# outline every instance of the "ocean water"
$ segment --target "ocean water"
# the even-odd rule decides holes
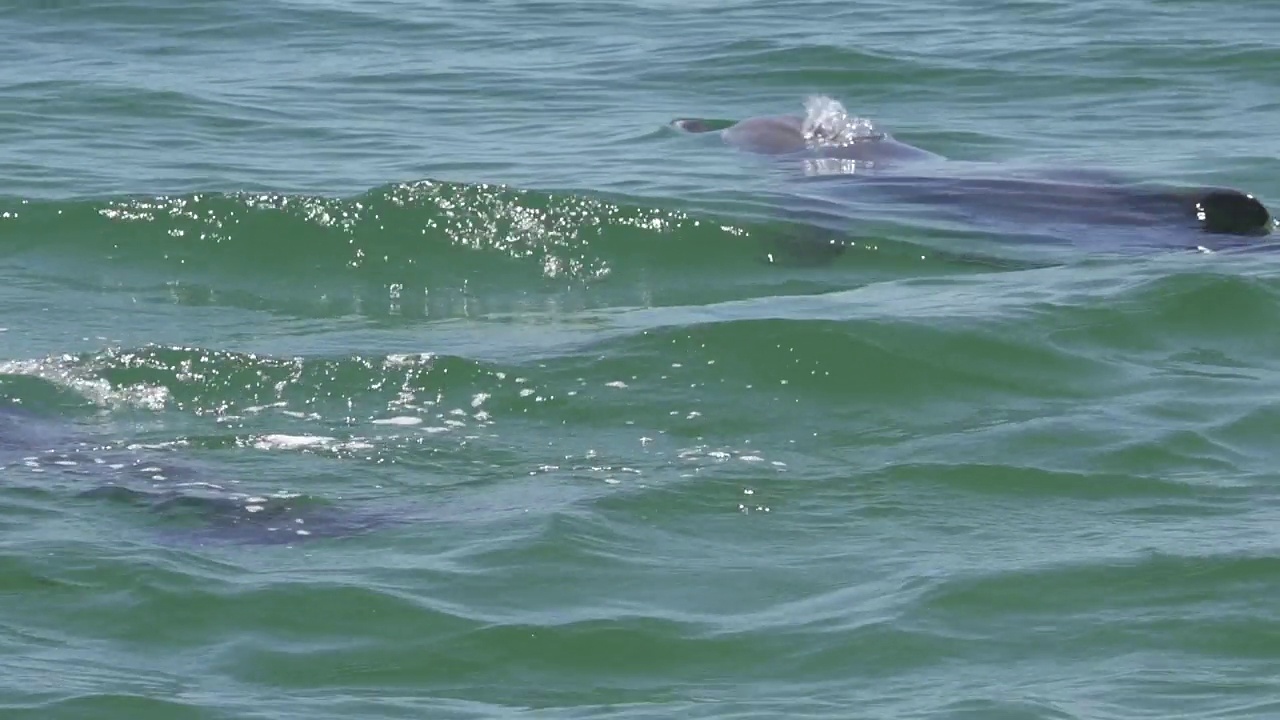
[[[1268,0],[905,0],[901,2],[242,0],[0,0],[0,716],[7,718],[811,718],[1101,720],[1280,717],[1280,256],[1177,246],[1132,252],[1116,227],[1049,228],[1080,242],[1036,243],[1037,223],[1001,229],[852,198],[821,205],[777,164],[671,128],[672,118],[801,113],[806,98],[825,95],[904,141],[966,164],[1103,170],[1169,186],[1233,186],[1280,208],[1280,5]]]

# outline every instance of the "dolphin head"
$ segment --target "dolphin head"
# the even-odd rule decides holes
[[[869,120],[849,114],[839,102],[825,96],[814,96],[805,101],[805,115],[771,115],[752,117],[735,122],[686,118],[673,121],[672,125],[687,132],[700,133],[719,132],[725,143],[741,151],[770,156],[802,156],[808,162],[848,161],[865,168],[909,160],[940,160],[939,156],[897,141],[873,125]]]
[[[762,116],[745,119],[724,130],[722,136],[725,142],[738,149],[759,154],[780,155],[803,152],[810,148],[804,132],[804,118],[788,115],[776,116]]]
[[[887,135],[879,130],[867,119],[851,115],[840,102],[826,96],[813,96],[805,100],[805,115],[762,116],[744,120],[725,130],[723,136],[727,142],[741,149],[764,154],[787,154],[805,151],[821,156],[841,156],[841,148],[864,146],[887,139]]]

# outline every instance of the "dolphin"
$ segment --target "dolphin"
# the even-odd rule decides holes
[[[912,218],[925,214],[968,227],[995,230],[998,235],[1048,237],[1079,245],[1083,238],[1109,245],[1124,242],[1143,247],[1216,249],[1241,246],[1244,239],[1271,234],[1276,224],[1267,208],[1255,196],[1229,187],[1167,187],[1135,183],[1107,172],[1016,168],[997,164],[951,161],[938,154],[901,142],[866,119],[851,117],[840,103],[822,95],[806,100],[806,114],[757,116],[737,121],[678,117],[670,125],[688,134],[718,134],[727,145],[747,153],[772,157],[799,171],[798,179],[823,186],[821,192],[793,189],[803,205],[820,216],[851,219],[848,202],[863,203],[863,208],[912,207]],[[1124,230],[1125,241],[1118,241],[1114,232],[1097,237],[1100,229]]]
[[[293,544],[314,539],[353,536],[394,521],[371,512],[355,512],[300,493],[246,493],[211,466],[167,458],[168,453],[149,453],[100,445],[69,421],[21,406],[0,402],[0,487],[38,488],[45,493],[69,489],[76,497],[142,509],[154,513],[161,521],[160,536],[179,544]]]

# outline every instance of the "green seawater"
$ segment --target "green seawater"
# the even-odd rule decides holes
[[[958,224],[850,204],[817,220],[771,164],[668,127],[674,117],[732,118],[799,111],[806,96],[826,94],[905,141],[959,161],[1112,170],[1160,184],[1234,186],[1280,208],[1280,5],[1270,0],[771,1],[119,0],[0,0],[0,719],[600,718],[1034,720],[1280,718],[1280,256],[1273,252],[1099,252],[1117,239],[1101,229],[1078,246],[1045,247]],[[787,252],[838,237],[848,247],[834,259]]]

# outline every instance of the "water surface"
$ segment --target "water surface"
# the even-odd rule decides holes
[[[31,2],[0,1],[0,397],[0,707],[12,718],[848,718],[1010,719],[1263,718],[1280,712],[1280,494],[1277,490],[1280,288],[1275,254],[1012,249],[986,230],[932,224],[909,213],[848,214],[847,251],[830,264],[767,262],[775,239],[807,232],[778,210],[779,175],[765,162],[669,129],[670,119],[796,112],[809,94],[828,94],[905,141],[960,161],[1110,170],[1160,183],[1236,186],[1280,207],[1277,65],[1280,7],[1258,0],[1223,7],[1211,2],[613,2],[177,1]]]

